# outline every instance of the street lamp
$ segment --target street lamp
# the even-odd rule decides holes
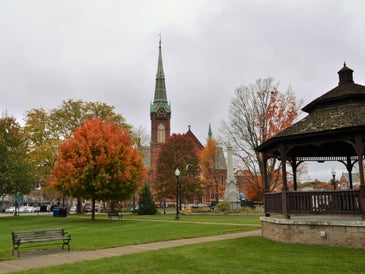
[[[332,181],[333,185],[335,191],[336,189],[336,183],[335,179],[336,173],[333,167],[331,173],[332,177]]]
[[[175,220],[179,220],[180,219],[179,214],[179,182],[180,170],[178,168],[175,170],[176,182],[176,215]]]

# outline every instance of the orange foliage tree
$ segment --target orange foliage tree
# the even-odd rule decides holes
[[[228,121],[224,123],[224,129],[227,135],[226,139],[230,141],[234,149],[234,156],[238,157],[242,165],[242,169],[248,171],[249,181],[256,184],[257,191],[261,193],[259,196],[263,197],[264,187],[260,181],[261,176],[264,171],[264,159],[262,154],[255,151],[256,147],[292,124],[297,117],[299,107],[296,101],[296,97],[290,87],[284,92],[278,91],[278,84],[274,83],[271,77],[266,79],[258,79],[255,84],[247,86],[242,86],[236,89],[234,98],[232,98],[229,110],[229,117]],[[281,182],[280,177],[274,175],[281,171],[279,164],[275,159],[271,159],[267,162],[268,180],[268,191],[276,189]]]
[[[101,119],[93,119],[85,122],[78,128],[76,129],[71,137],[67,137],[59,146],[57,161],[52,170],[53,177],[52,186],[66,196],[81,197],[92,200],[92,219],[95,220],[95,200],[107,200],[118,201],[128,199],[136,191],[138,183],[144,176],[145,172],[142,159],[134,147],[128,130],[122,130],[119,126],[108,121],[103,122]]]
[[[201,183],[204,188],[213,188],[217,200],[223,196],[223,190],[224,192],[223,186],[219,182],[218,164],[217,162],[219,159],[219,149],[217,141],[215,139],[209,138],[204,148],[199,155],[201,175]]]
[[[242,182],[247,185],[246,195],[249,200],[254,201],[261,201],[263,198],[263,193],[262,191],[264,187],[263,179],[262,176],[257,176],[257,180],[253,180],[253,179],[248,170],[243,171],[243,178]],[[282,174],[280,170],[277,170],[272,174],[273,180],[277,181],[281,181],[282,179]],[[272,192],[282,191],[282,184],[278,184],[276,188],[271,189]],[[288,180],[288,185],[290,188],[293,184],[292,180]]]
[[[175,171],[177,167],[181,171],[179,179],[180,187],[180,207],[182,199],[186,203],[201,195],[201,188],[199,166],[199,159],[195,152],[193,143],[187,138],[185,134],[172,134],[164,144],[162,144],[157,165],[157,184],[155,187],[158,198],[163,199],[171,199],[176,198],[176,184]]]

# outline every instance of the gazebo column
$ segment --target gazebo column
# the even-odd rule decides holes
[[[262,174],[263,178],[264,188],[264,192],[263,199],[265,211],[265,216],[268,217],[271,215],[269,214],[267,214],[267,204],[265,200],[266,198],[265,194],[269,192],[269,186],[267,170],[267,165],[268,155],[264,153],[263,153],[262,157],[263,161],[262,160],[263,167],[262,165],[263,170]]]
[[[357,135],[355,138],[355,149],[357,154],[359,167],[360,191],[360,199],[359,203],[362,217],[363,220],[365,220],[365,193],[364,174],[363,162],[364,154],[364,143],[361,136]]]
[[[352,171],[354,164],[359,160],[355,160],[354,162],[351,161],[351,157],[349,156],[347,156],[347,160],[346,162],[342,161],[339,161],[345,165],[347,172],[348,170],[349,177],[350,189],[353,189],[353,184]]]
[[[282,190],[282,205],[283,215],[285,219],[289,219],[290,217],[288,214],[287,194],[288,189],[287,180],[286,164],[287,158],[287,151],[283,145],[281,143],[280,148],[280,153],[282,169],[282,185],[283,183]]]
[[[354,165],[356,161],[355,160],[352,164],[350,156],[347,157],[347,162],[346,166],[349,176],[350,189],[353,189],[353,184],[352,173],[353,165]]]
[[[303,161],[299,161],[299,162],[296,161],[296,157],[292,157],[294,158],[290,161],[292,167],[293,175],[293,183],[294,191],[297,191],[297,169],[300,164],[304,162]]]

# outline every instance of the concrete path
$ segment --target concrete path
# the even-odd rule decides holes
[[[157,250],[165,248],[209,242],[223,240],[232,239],[250,236],[261,236],[261,230],[254,230],[256,231],[242,232],[197,238],[176,240],[151,243],[134,245],[90,251],[66,251],[54,250],[38,252],[34,252],[21,254],[21,257],[14,260],[0,261],[0,273],[7,273],[27,270],[64,264],[70,264],[81,261],[100,259],[108,257],[119,256],[141,252]]]

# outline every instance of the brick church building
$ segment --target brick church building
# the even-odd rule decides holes
[[[153,103],[150,104],[151,138],[150,147],[144,147],[143,149],[145,157],[145,165],[148,171],[148,180],[153,183],[156,174],[157,163],[162,143],[163,145],[171,135],[171,116],[172,110],[167,98],[167,94],[163,64],[161,44],[161,39],[159,43],[158,62]],[[202,151],[204,147],[195,135],[194,135],[189,125],[188,130],[185,134],[192,143],[197,154]],[[223,180],[225,180],[227,175],[226,165],[223,152],[221,149],[221,151],[217,167]],[[212,196],[211,193],[204,193],[201,202],[210,202]],[[153,188],[151,193],[154,193]],[[209,127],[210,134],[212,134]]]

